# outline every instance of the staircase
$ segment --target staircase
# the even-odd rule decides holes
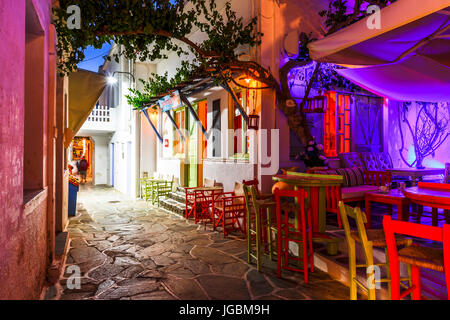
[[[184,217],[185,215],[185,192],[184,188],[180,187],[176,187],[172,192],[168,193],[167,197],[163,199],[160,200],[160,207],[171,212],[179,215]]]

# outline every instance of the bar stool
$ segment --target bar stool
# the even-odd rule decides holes
[[[448,298],[450,301],[450,225],[444,224],[442,228],[433,226],[422,225],[403,221],[395,221],[389,216],[384,216],[383,223],[386,239],[390,263],[390,270],[392,279],[391,290],[391,296],[392,300],[399,300],[411,293],[413,300],[421,300],[420,268],[425,268],[445,273]],[[436,241],[443,242],[443,249],[435,248],[431,248],[419,245],[414,245],[398,250],[395,244],[395,234],[401,234]],[[407,290],[402,293],[400,291],[399,270],[400,262],[411,265],[412,269],[412,284]]]
[[[262,200],[259,195],[255,186],[250,186],[243,184],[247,216],[247,231],[248,253],[248,262],[251,263],[253,258],[256,260],[257,270],[260,271],[261,263],[261,249],[268,249],[269,257],[272,261],[274,252],[272,235],[277,236],[277,230],[273,215],[276,203],[269,198]],[[256,243],[252,243],[254,239]]]
[[[366,216],[359,207],[353,208],[339,201],[339,210],[346,237],[348,248],[349,264],[350,300],[357,300],[357,287],[359,287],[368,294],[368,300],[376,300],[375,283],[388,283],[389,294],[390,296],[390,274],[388,254],[384,232],[380,229],[370,229],[366,230],[365,225],[367,222]],[[384,248],[386,262],[374,264],[373,247]],[[356,264],[356,242],[361,243],[365,258],[365,264]],[[356,272],[357,268],[366,268],[367,286],[359,281],[356,277]],[[387,277],[383,279],[375,279],[375,270],[373,266],[386,267]],[[412,239],[398,238],[396,242],[396,246],[408,246],[412,244]],[[351,231],[348,217],[352,218],[356,221],[357,231]],[[410,275],[408,278],[402,278],[401,281],[411,281]],[[368,283],[373,280],[374,282]],[[410,273],[410,269],[407,271]]]
[[[312,272],[314,272],[311,214],[311,210],[305,207],[305,201],[307,198],[307,194],[305,190],[300,188],[297,190],[281,190],[277,187],[274,191],[276,204],[276,215],[278,232],[277,237],[277,276],[281,278],[281,269],[302,272],[304,273],[304,280],[307,285],[308,282],[308,268]],[[295,242],[303,249],[299,251],[299,257],[294,257],[289,254],[289,242]],[[289,261],[296,261],[300,264],[303,261],[303,269],[290,265]],[[287,205],[282,206],[281,197],[288,200],[291,205]],[[289,218],[289,213],[294,213],[296,219],[293,223]]]

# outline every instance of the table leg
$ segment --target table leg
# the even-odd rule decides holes
[[[397,206],[397,220],[400,221],[409,221],[409,203],[407,203],[403,201],[401,201]]]
[[[319,202],[318,204],[319,197],[318,188],[316,187],[311,187],[310,190],[310,195],[311,193],[310,200],[311,213],[313,224],[313,232],[324,232],[325,230],[324,225],[322,231],[320,230],[319,215]]]
[[[319,204],[318,211],[318,217],[319,223],[318,228],[319,232],[325,232],[326,230],[326,188],[324,187],[320,187],[318,191],[319,192],[318,197],[318,206]]]
[[[365,199],[365,210],[367,222],[366,224],[366,228],[369,229],[371,228],[371,202],[369,198],[367,196]]]

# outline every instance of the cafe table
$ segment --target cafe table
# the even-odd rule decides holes
[[[415,203],[420,205],[438,209],[450,210],[450,184],[436,183],[427,183],[419,182],[418,186],[404,189],[403,193],[406,198]]]
[[[326,187],[341,186],[343,182],[343,177],[338,175],[332,175],[310,174],[294,172],[288,172],[285,174],[280,174],[272,177],[273,180],[279,182],[283,182],[294,186],[296,190],[299,187],[305,189],[308,193],[307,203],[309,203],[311,207],[311,211],[313,228],[313,232],[317,232],[324,233],[326,228]]]
[[[424,177],[422,176],[437,175],[443,175],[445,171],[445,169],[441,168],[425,168],[421,169],[413,168],[393,168],[389,169],[384,170],[390,172],[392,176],[402,176],[411,177],[413,185],[414,186],[418,185],[417,184],[417,179]]]
[[[367,192],[364,194],[365,206],[365,212],[367,220],[366,228],[371,228],[371,203],[374,202],[390,205],[389,209],[389,213],[392,214],[392,205],[397,205],[397,220],[404,221],[408,221],[409,213],[409,206],[410,202],[403,194],[399,189],[391,189],[390,191],[384,192],[379,191],[371,192]]]

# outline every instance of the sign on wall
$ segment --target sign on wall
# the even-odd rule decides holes
[[[174,91],[174,92],[166,96],[158,101],[159,104],[162,110],[165,112],[178,108],[182,106],[180,96],[178,91]]]

